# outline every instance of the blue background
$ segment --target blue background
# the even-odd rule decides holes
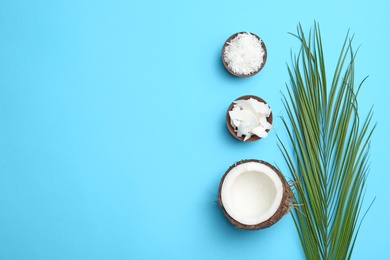
[[[374,121],[379,122],[371,144],[371,170],[367,185],[365,206],[376,199],[361,228],[352,259],[390,259],[388,236],[390,229],[388,219],[389,185],[389,101],[389,3],[384,0],[362,1],[342,0],[320,1],[299,0],[295,1],[203,1],[154,0],[146,1],[0,0],[0,259],[304,259],[291,217],[287,216],[269,229],[252,232],[238,230],[229,224],[215,202],[220,179],[229,166],[238,160],[253,158],[265,160],[278,166],[289,176],[277,144],[277,135],[286,138],[280,118],[285,112],[280,98],[288,78],[286,64],[290,64],[290,52],[298,53],[299,42],[287,32],[295,32],[299,21],[307,32],[316,20],[320,23],[330,76],[348,28],[355,34],[354,47],[360,47],[356,64],[356,80],[369,76],[360,95],[360,111],[363,115],[374,105]],[[245,94],[258,95],[267,101],[273,110],[275,127],[267,138],[253,143],[241,143],[228,134],[224,119],[230,101]],[[254,77],[242,79],[230,76],[223,67],[220,54],[223,42],[231,35],[240,31],[254,32],[263,39],[268,49],[268,60],[263,70]]]

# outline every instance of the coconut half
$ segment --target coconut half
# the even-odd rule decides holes
[[[243,160],[232,165],[226,172],[222,178],[220,183],[218,195],[218,202],[228,220],[238,228],[254,230],[269,227],[278,221],[289,211],[290,197],[290,188],[283,176],[274,166],[264,161],[251,159],[252,160]]]

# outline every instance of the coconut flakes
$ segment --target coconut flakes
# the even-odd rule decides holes
[[[261,138],[265,138],[268,134],[267,130],[271,130],[273,126],[267,120],[271,113],[269,105],[252,98],[250,98],[246,100],[238,100],[234,101],[234,106],[230,112],[229,110],[230,122],[239,137],[245,136],[244,141],[248,140],[253,134]]]
[[[234,73],[244,75],[248,75],[255,72],[259,70],[264,60],[265,51],[262,46],[262,40],[253,35],[249,33],[239,33],[236,37],[231,40],[226,47],[224,53],[224,58],[228,65],[228,66]]]

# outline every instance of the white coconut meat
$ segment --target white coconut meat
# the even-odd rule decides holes
[[[282,201],[284,189],[282,181],[276,172],[267,165],[257,162],[246,162],[233,167],[226,175],[221,188],[221,203],[228,214],[237,221],[245,225],[256,225],[265,221],[272,217],[277,211]]]
[[[270,124],[267,120],[271,113],[271,110],[267,103],[259,102],[259,101],[253,98],[250,98],[246,100],[238,100],[234,101],[234,105],[231,111],[229,111],[230,123],[239,137],[244,136],[244,141],[248,140],[252,135],[256,135],[261,138],[267,137],[269,130],[273,128],[272,124]]]
[[[249,75],[259,70],[264,62],[265,56],[265,49],[263,49],[262,40],[258,38],[254,35],[250,33],[240,33],[227,44],[223,56],[229,67],[235,74],[244,75]]]

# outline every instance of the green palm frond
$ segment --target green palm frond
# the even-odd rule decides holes
[[[293,179],[295,207],[291,211],[306,259],[350,259],[362,219],[362,205],[366,180],[369,167],[369,142],[375,126],[371,126],[373,112],[370,110],[362,122],[359,116],[357,95],[364,80],[357,86],[354,80],[354,64],[356,52],[352,49],[352,38],[347,34],[338,59],[332,79],[327,77],[320,28],[316,22],[314,27],[307,37],[299,24],[296,36],[301,41],[301,49],[297,56],[292,57],[292,67],[288,66],[290,82],[287,86],[287,92],[282,99],[287,114],[286,118],[282,117],[282,121],[288,134],[288,142],[283,142],[279,137],[279,145]]]

